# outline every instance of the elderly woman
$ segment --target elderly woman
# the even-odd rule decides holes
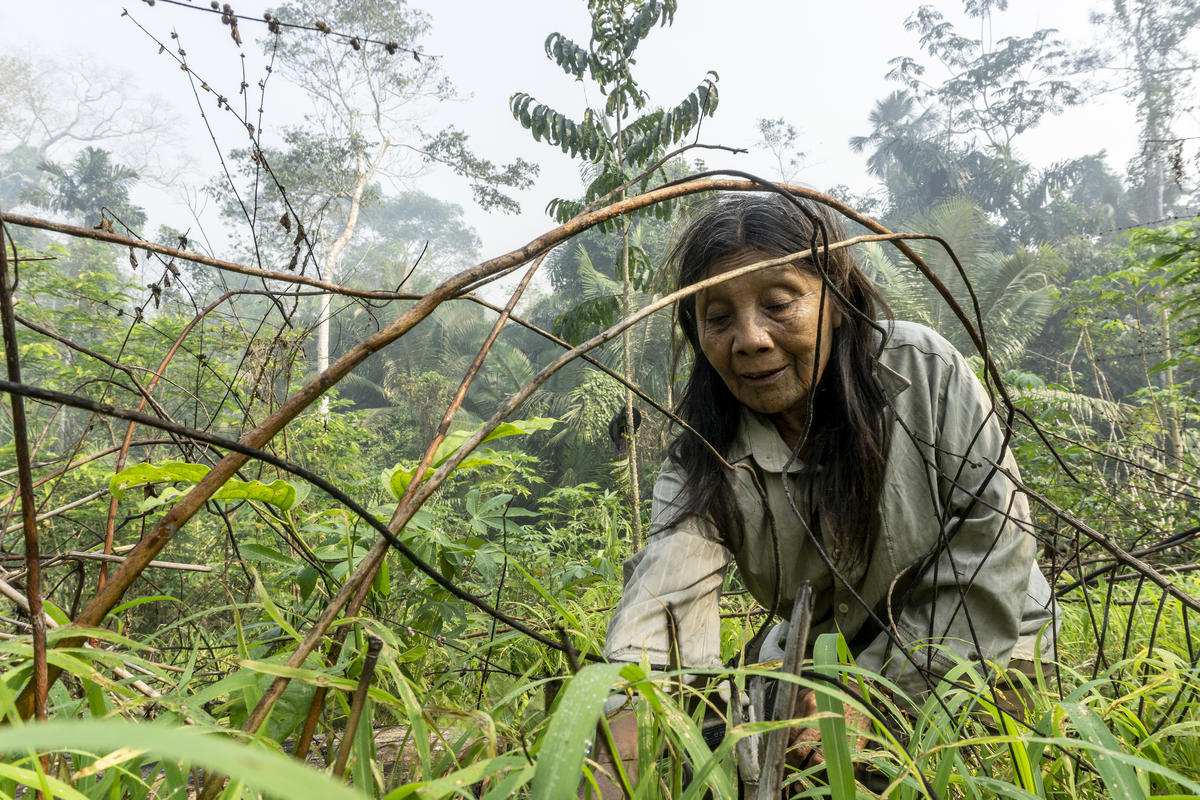
[[[880,672],[911,693],[926,691],[959,658],[999,663],[1033,659],[1035,638],[1052,618],[1049,587],[1035,564],[1027,504],[1010,479],[1018,474],[991,402],[963,357],[940,335],[917,324],[876,320],[887,306],[846,249],[832,250],[824,260],[818,245],[816,258],[751,272],[707,288],[678,304],[677,319],[694,359],[677,411],[722,457],[685,431],[672,444],[655,485],[650,537],[646,546],[626,563],[624,594],[609,623],[605,654],[611,659],[668,664],[670,616],[676,621],[680,664],[705,668],[720,664],[718,598],[727,565],[735,561],[742,582],[758,602],[787,614],[800,582],[811,581],[814,601],[810,639],[835,629],[845,636],[859,666]],[[672,253],[680,287],[748,265],[810,249],[818,219],[832,243],[846,237],[837,219],[821,206],[773,194],[726,196],[692,221]],[[773,628],[757,658],[779,658],[787,622]]]

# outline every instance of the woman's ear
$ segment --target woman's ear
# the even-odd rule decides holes
[[[835,303],[831,303],[831,323],[833,328],[839,328],[842,322],[843,315],[839,306]]]

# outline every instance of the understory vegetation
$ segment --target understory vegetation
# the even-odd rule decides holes
[[[550,34],[545,52],[566,83],[585,82],[593,106],[569,115],[517,90],[508,121],[571,157],[584,179],[578,196],[553,200],[544,240],[512,254],[483,253],[468,210],[403,184],[412,151],[469,184],[480,207],[510,212],[539,169],[523,158],[497,165],[476,152],[468,131],[420,131],[401,110],[413,97],[448,101],[453,91],[421,44],[429,19],[400,0],[296,0],[256,20],[223,9],[223,36],[263,51],[312,112],[269,141],[170,37],[159,42],[207,113],[231,116],[250,138],[215,142],[223,169],[205,188],[214,238],[137,206],[131,193],[150,178],[109,149],[146,132],[105,110],[121,87],[83,93],[74,118],[55,105],[62,74],[14,56],[0,56],[0,208],[3,224],[4,413],[0,418],[0,797],[123,798],[562,798],[591,783],[608,697],[628,693],[640,718],[639,779],[621,777],[633,798],[738,797],[740,743],[790,727],[795,720],[733,721],[715,748],[701,733],[703,715],[765,674],[815,691],[823,761],[785,774],[793,798],[1179,798],[1200,796],[1200,228],[1196,141],[1173,132],[1193,91],[1199,9],[1187,3],[1122,0],[1096,19],[1114,50],[1075,50],[1052,29],[992,42],[985,30],[1008,3],[966,1],[962,30],[929,5],[909,17],[921,54],[893,59],[895,92],[862,111],[871,129],[851,142],[878,183],[872,192],[798,190],[854,209],[889,231],[940,236],[911,243],[915,260],[886,240],[853,250],[900,318],[928,324],[953,341],[995,393],[1031,505],[1042,565],[1062,620],[1034,675],[1015,678],[993,663],[960,662],[935,691],[917,698],[856,667],[842,638],[821,636],[798,676],[738,658],[767,616],[730,571],[721,600],[723,670],[682,670],[603,662],[604,629],[621,592],[624,562],[645,542],[657,464],[677,431],[668,414],[689,364],[674,357],[667,253],[682,219],[718,191],[803,180],[797,131],[784,119],[762,119],[758,144],[781,168],[758,182],[707,172],[700,123],[719,113],[718,73],[688,76],[683,98],[663,106],[639,84],[635,52],[689,8],[672,0],[589,0],[590,41]],[[1021,134],[1100,89],[1072,76],[1110,74],[1122,77],[1142,149],[1125,169],[1085,152],[1043,168],[1020,159]],[[988,343],[983,356],[933,277]],[[494,282],[542,270],[530,283]]]

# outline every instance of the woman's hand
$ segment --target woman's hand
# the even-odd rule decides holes
[[[794,730],[786,757],[786,763],[795,769],[806,769],[816,764],[824,763],[825,759],[821,751],[821,735],[819,727],[814,726],[797,726]],[[856,736],[856,745],[861,747],[865,737],[860,732],[866,730],[870,721],[867,715],[847,703],[844,707],[845,722],[848,734]],[[802,688],[796,700],[793,717],[810,717],[818,712],[814,691]]]

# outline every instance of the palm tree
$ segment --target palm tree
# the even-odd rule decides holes
[[[52,177],[52,189],[41,188],[26,193],[24,199],[36,205],[73,215],[83,216],[89,223],[97,216],[106,208],[132,229],[138,229],[146,222],[146,214],[141,208],[130,203],[129,193],[139,178],[138,173],[129,167],[113,162],[108,151],[100,148],[85,147],[68,166],[44,161],[39,168]]]
[[[968,177],[962,168],[960,156],[947,145],[937,131],[938,118],[932,109],[921,109],[916,98],[904,90],[897,90],[877,102],[868,117],[872,130],[869,135],[852,137],[849,141],[850,147],[857,153],[869,152],[867,167],[869,172],[884,182],[897,209],[925,208],[963,192]]]
[[[1002,367],[1016,366],[1027,344],[1041,329],[1052,310],[1050,278],[1060,267],[1058,254],[1053,248],[1023,249],[1005,256],[994,249],[995,229],[980,210],[967,200],[957,199],[942,204],[898,227],[902,230],[937,234],[950,244],[962,265],[979,304],[981,319],[974,320],[987,336],[990,354]],[[940,332],[965,353],[973,352],[973,343],[939,293],[912,265],[902,259],[895,249],[870,244],[858,254],[860,262],[873,276],[900,318],[920,322]],[[910,243],[968,313],[975,317],[968,285],[945,250],[934,241],[918,241]]]

